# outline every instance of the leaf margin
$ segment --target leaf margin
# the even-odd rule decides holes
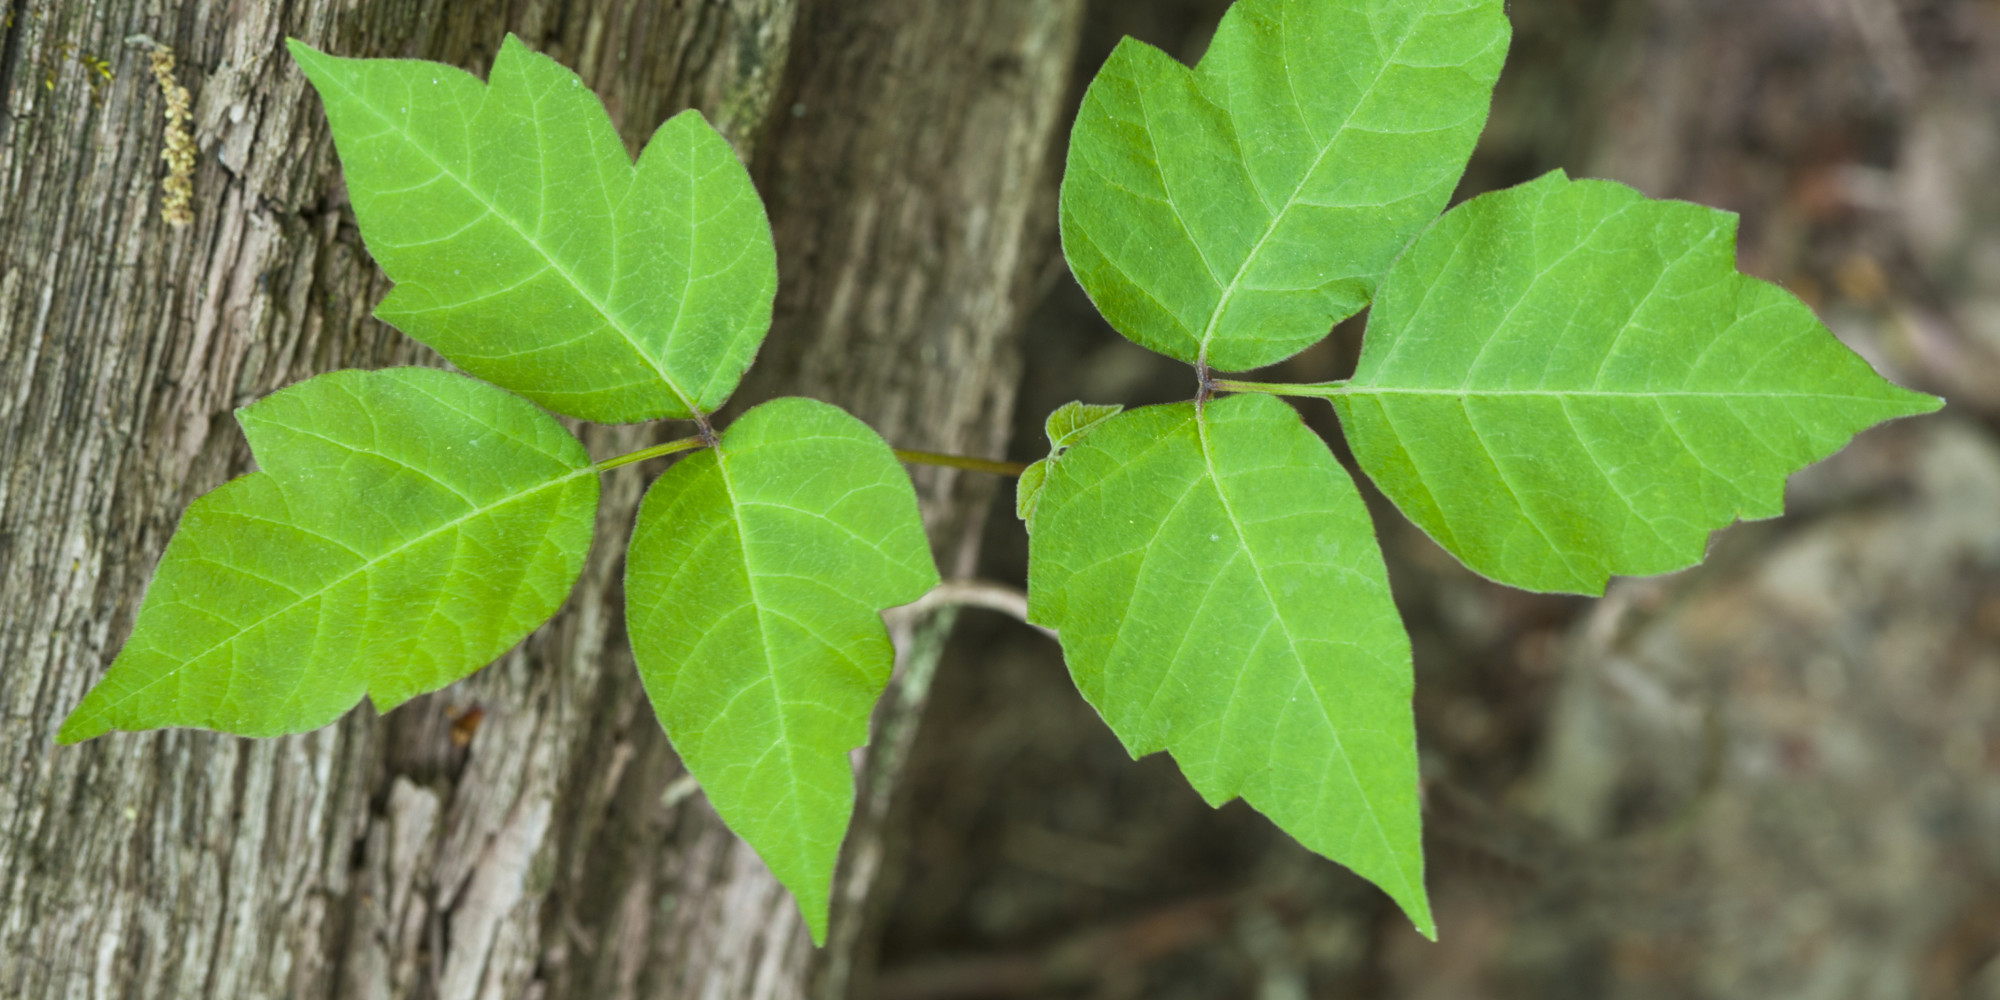
[[[1613,180],[1571,179],[1558,168],[1526,183],[1475,197],[1447,211],[1400,255],[1372,310],[1355,374],[1327,394],[1340,418],[1341,429],[1364,472],[1410,520],[1469,569],[1495,582],[1533,592],[1602,595],[1610,576],[1668,573],[1701,563],[1714,533],[1737,523],[1782,515],[1784,484],[1791,475],[1836,453],[1862,430],[1888,420],[1936,411],[1943,401],[1890,383],[1832,334],[1805,303],[1781,287],[1739,271],[1736,258],[1736,214],[1704,205],[1671,199],[1654,199]],[[1677,225],[1690,233],[1707,225],[1704,236],[1688,239],[1689,248],[1662,270],[1649,291],[1636,304],[1596,370],[1599,380],[1625,342],[1625,333],[1638,327],[1639,317],[1676,268],[1688,263],[1725,265],[1716,282],[1726,282],[1738,299],[1755,305],[1695,332],[1709,334],[1709,349],[1735,334],[1737,327],[1768,311],[1781,310],[1785,322],[1810,325],[1806,333],[1792,337],[1814,354],[1809,360],[1829,369],[1819,383],[1829,384],[1835,375],[1873,393],[1853,395],[1854,401],[1878,404],[1882,412],[1808,448],[1805,457],[1757,482],[1729,484],[1739,498],[1726,513],[1702,517],[1700,533],[1672,543],[1653,522],[1651,529],[1663,547],[1676,550],[1671,557],[1654,552],[1651,562],[1609,551],[1612,542],[1603,542],[1597,552],[1559,552],[1555,537],[1578,525],[1567,517],[1550,526],[1525,516],[1565,568],[1561,576],[1545,568],[1534,573],[1511,570],[1476,548],[1494,537],[1495,530],[1482,524],[1471,530],[1456,530],[1446,521],[1437,490],[1417,468],[1381,397],[1416,395],[1457,396],[1470,428],[1472,398],[1490,396],[1563,398],[1618,395],[1654,399],[1683,452],[1694,458],[1702,483],[1719,474],[1695,449],[1660,396],[1787,397],[1792,393],[1604,392],[1596,389],[1533,391],[1514,388],[1470,389],[1479,367],[1491,357],[1497,333],[1475,355],[1458,388],[1395,386],[1380,387],[1371,381],[1416,337],[1411,325],[1425,308],[1448,308],[1450,300],[1436,294],[1447,283],[1435,272],[1412,277],[1418,267],[1429,268],[1443,239],[1457,237],[1441,268],[1452,268],[1469,241],[1490,254],[1514,251],[1515,241],[1539,239],[1542,211],[1554,200],[1607,200],[1621,207],[1597,220],[1585,237],[1556,267],[1585,248],[1619,216],[1633,210],[1656,213],[1655,235]],[[1523,486],[1502,470],[1488,432],[1472,431],[1504,488],[1482,494],[1518,497],[1523,490],[1555,496],[1577,496],[1577,483],[1543,476]],[[1482,215],[1514,211],[1514,201],[1537,197],[1532,232],[1502,231],[1482,243],[1462,231],[1485,224],[1489,229],[1505,224]],[[1606,488],[1625,503],[1632,518],[1643,518],[1631,497],[1665,486],[1648,485],[1638,490],[1619,486],[1585,440],[1567,401],[1561,407],[1596,472],[1605,473]],[[1464,453],[1431,458],[1432,466],[1456,467],[1470,460]],[[1432,366],[1448,356],[1446,350],[1432,348],[1417,354]],[[1513,308],[1518,310],[1553,267],[1541,272]],[[1484,272],[1469,264],[1481,278],[1501,273],[1497,264]],[[1555,214],[1561,222],[1567,204],[1558,202]],[[1645,247],[1655,250],[1665,238],[1657,236]],[[1421,441],[1438,435],[1414,431]],[[1458,370],[1450,369],[1440,375],[1448,381]],[[1700,495],[1704,503],[1711,490],[1705,484]],[[1588,280],[1609,281],[1594,272]],[[1402,287],[1414,282],[1415,292]]]
[[[66,717],[55,738],[58,745],[74,745],[115,731],[142,732],[162,728],[201,728],[259,739],[310,731],[332,723],[367,698],[381,713],[392,710],[418,694],[441,689],[479,671],[538,629],[560,609],[577,582],[594,539],[599,492],[596,471],[580,441],[529,401],[479,380],[433,368],[406,366],[375,370],[342,369],[299,381],[233,411],[261,467],[210,490],[190,504],[165,548],[140,604],[133,628],[107,670]],[[324,719],[307,723],[275,721],[229,727],[171,717],[132,727],[110,715],[145,690],[186,669],[180,666],[103,705],[108,686],[120,676],[119,664],[148,651],[148,635],[173,626],[168,608],[184,602],[161,603],[190,572],[191,550],[202,541],[204,519],[236,502],[257,503],[260,498],[243,494],[274,490],[282,503],[286,487],[298,488],[317,475],[277,442],[277,430],[299,430],[276,422],[272,411],[309,405],[312,394],[338,391],[350,395],[361,411],[370,413],[363,392],[405,390],[427,396],[458,414],[471,418],[416,384],[426,382],[487,395],[487,403],[545,423],[541,433],[554,435],[569,472],[480,507],[474,514],[485,515],[548,488],[582,483],[589,498],[583,502],[581,544],[570,546],[559,598],[527,616],[534,624],[506,628],[519,633],[473,664],[449,669],[458,675],[435,685],[386,685],[378,672],[358,678],[360,687],[346,705]],[[355,568],[199,653],[197,661],[312,599],[319,599],[368,570],[474,518],[471,514],[430,530]],[[358,640],[352,670],[360,670],[359,659],[370,650],[367,642]],[[318,536],[312,527],[273,523]],[[403,464],[387,454],[373,455],[390,464]],[[320,536],[335,546],[346,547],[332,535]],[[349,447],[329,436],[328,445]]]
[[[850,821],[856,792],[847,754],[867,743],[869,719],[889,680],[895,654],[880,611],[916,600],[938,583],[938,575],[909,476],[886,442],[864,423],[834,405],[800,397],[783,397],[751,408],[722,433],[716,447],[692,453],[653,482],[641,504],[626,562],[627,626],[639,672],[655,717],[724,822],[759,855],[791,894],[816,944],[825,944],[835,864]],[[844,779],[832,793],[842,801],[840,833],[802,863],[769,853],[779,847],[761,826],[750,828],[751,802],[719,777],[737,768],[737,763],[704,760],[715,719],[685,720],[674,714],[686,667],[655,660],[660,633],[652,621],[661,608],[678,606],[666,598],[642,608],[637,602],[650,599],[646,577],[686,573],[686,563],[680,569],[649,567],[655,537],[686,530],[686,525],[672,521],[669,506],[703,485],[697,477],[722,478],[727,503],[739,509],[746,504],[726,470],[737,447],[760,442],[768,424],[787,420],[823,423],[815,433],[790,438],[792,442],[837,440],[841,434],[881,476],[873,485],[893,492],[895,544],[903,547],[907,574],[900,580],[850,581],[842,593],[874,607],[864,631],[879,670],[864,677],[866,707],[845,719],[842,740],[854,740],[833,754]],[[754,678],[730,697],[733,701],[764,681]],[[740,518],[734,517],[740,550],[747,547]],[[694,642],[697,647],[715,635],[718,624]],[[851,462],[837,471],[851,474],[859,463]],[[774,654],[768,647],[759,653],[769,663]],[[759,625],[767,645],[770,633]]]
[[[1174,733],[1175,722],[1161,723],[1166,727],[1137,731],[1115,720],[1121,713],[1107,701],[1112,694],[1091,679],[1104,665],[1096,663],[1099,650],[1082,646],[1086,634],[1079,630],[1077,598],[1072,592],[1078,573],[1057,574],[1049,549],[1064,542],[1060,530],[1051,531],[1051,520],[1072,517],[1072,503],[1040,504],[1030,527],[1029,622],[1055,630],[1078,688],[1134,758],[1166,749],[1206,802],[1215,807],[1239,796],[1303,845],[1375,883],[1398,902],[1420,932],[1435,939],[1435,924],[1423,884],[1424,859],[1421,848],[1414,713],[1410,700],[1415,686],[1408,637],[1388,591],[1388,584],[1372,522],[1351,479],[1319,436],[1306,428],[1296,411],[1280,400],[1258,393],[1210,399],[1198,417],[1193,403],[1142,407],[1111,418],[1132,427],[1137,422],[1173,422],[1173,426],[1144,448],[1140,455],[1171,446],[1172,435],[1190,427],[1201,428],[1219,416],[1233,419],[1232,410],[1262,410],[1256,415],[1293,438],[1289,446],[1305,449],[1331,483],[1346,483],[1345,494],[1331,502],[1343,505],[1342,516],[1359,532],[1348,541],[1366,550],[1358,554],[1363,564],[1372,561],[1379,587],[1374,594],[1377,632],[1386,628],[1390,651],[1399,663],[1390,681],[1395,690],[1389,724],[1399,731],[1392,739],[1391,754],[1407,752],[1407,761],[1390,765],[1409,777],[1407,795],[1390,788],[1383,807],[1403,810],[1394,820],[1408,834],[1393,842],[1383,828],[1383,849],[1395,858],[1393,875],[1361,869],[1373,866],[1331,845],[1323,831],[1300,828],[1296,810],[1272,801],[1270,789],[1255,785],[1256,778],[1217,776],[1204,769],[1190,770],[1195,763],[1187,758],[1186,735]],[[1071,447],[1066,455],[1049,458],[1049,489],[1062,490],[1062,475],[1077,476],[1075,458],[1096,462],[1093,452],[1121,432],[1108,420],[1095,433]],[[1122,509],[1115,516],[1094,507],[1114,507],[1114,500],[1098,500],[1084,520],[1095,525],[1141,522],[1134,509]],[[1142,636],[1150,629],[1125,615],[1110,640],[1099,638],[1087,640],[1111,652],[1124,647],[1127,624]],[[1122,497],[1136,490],[1109,485],[1108,477],[1079,488],[1091,496]],[[1197,431],[1212,486],[1220,482],[1206,431]],[[1246,546],[1250,544],[1234,511],[1228,514]],[[1157,546],[1166,528],[1160,528],[1140,552]],[[1128,590],[1137,595],[1147,586],[1136,578]],[[1145,710],[1150,714],[1161,696],[1156,692]],[[1376,799],[1366,801],[1380,825]],[[1265,595],[1271,597],[1269,581],[1264,581]],[[1086,527],[1068,526],[1073,535]],[[1184,500],[1174,502],[1175,514]],[[1198,733],[1204,724],[1193,723]]]

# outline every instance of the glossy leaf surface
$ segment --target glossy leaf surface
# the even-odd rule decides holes
[[[1199,418],[1192,404],[1145,408],[1109,418],[1050,461],[1031,525],[1030,620],[1057,630],[1076,684],[1135,757],[1167,748],[1196,789],[1214,805],[1240,796],[1308,847],[1351,868],[1387,891],[1426,935],[1434,933],[1423,883],[1409,642],[1394,606],[1369,516],[1348,474],[1287,404],[1263,395],[1212,400]]]
[[[1406,514],[1474,570],[1501,582],[1533,590],[1601,594],[1609,574],[1657,574],[1700,562],[1710,531],[1739,519],[1778,516],[1787,475],[1840,449],[1859,431],[1884,420],[1934,410],[1940,401],[1890,384],[1832,336],[1805,305],[1779,287],[1736,272],[1734,214],[1683,202],[1655,201],[1610,181],[1570,181],[1558,171],[1523,186],[1479,197],[1451,211],[1397,263],[1374,306],[1356,374],[1335,399],[1346,434],[1363,468]]]
[[[1241,0],[1226,13],[1198,69],[1190,70],[1155,48],[1129,38],[1120,44],[1089,87],[1073,131],[1061,196],[1062,243],[1072,270],[1105,317],[1126,337],[1157,352],[1231,371],[1274,363],[1324,338],[1335,323],[1359,311],[1400,249],[1445,206],[1480,133],[1511,34],[1500,0]]]
[[[715,449],[695,453],[669,469],[650,489],[640,511],[627,566],[628,628],[645,689],[675,748],[721,817],[760,854],[797,901],[817,942],[824,942],[833,869],[852,809],[854,781],[848,752],[867,741],[869,717],[890,676],[894,654],[879,611],[918,599],[938,581],[909,478],[887,445],[871,429],[835,406],[789,397],[756,407],[732,424]]]
[[[396,285],[376,315],[434,348],[461,368],[564,414],[605,422],[628,422],[714,411],[730,396],[768,329],[776,280],[774,248],[762,203],[730,146],[693,110],[661,124],[635,165],[600,102],[573,73],[508,36],[492,67],[490,87],[457,68],[429,62],[332,58],[294,41],[290,51],[321,94],[342,162],[350,197],[367,247]]]
[[[289,387],[237,412],[261,469],[206,494],[189,507],[144,598],[133,633],[107,674],[65,722],[58,740],[72,743],[111,731],[185,725],[260,737],[305,731],[333,722],[367,694],[382,711],[450,684],[498,657],[553,614],[572,588],[590,546],[598,497],[598,478],[581,444],[550,416],[519,397],[465,377],[427,368],[334,372]]]

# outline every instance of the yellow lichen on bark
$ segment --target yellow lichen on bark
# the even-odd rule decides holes
[[[151,69],[165,101],[165,145],[161,157],[168,165],[168,172],[162,183],[161,216],[168,224],[181,227],[191,222],[192,178],[196,160],[196,148],[186,126],[191,118],[189,92],[174,79],[175,57],[171,47],[159,44],[151,51]]]

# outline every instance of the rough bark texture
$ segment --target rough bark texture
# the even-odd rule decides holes
[[[702,107],[749,159],[771,205],[784,281],[776,327],[743,400],[792,391],[843,403],[899,444],[984,454],[1001,447],[1016,376],[1010,339],[1047,246],[1047,159],[1072,57],[1081,0],[570,0],[234,3],[12,0],[0,62],[0,573],[0,995],[27,997],[545,997],[838,995],[865,930],[889,797],[925,691],[940,624],[898,621],[905,662],[883,710],[842,878],[832,948],[812,952],[789,900],[684,779],[635,682],[620,623],[619,554],[645,478],[633,467],[608,477],[596,551],[570,604],[549,627],[470,681],[381,718],[365,707],[321,733],[256,742],[191,732],[121,735],[58,750],[51,736],[123,640],[157,557],[187,501],[248,467],[230,409],[286,383],[337,367],[436,361],[368,314],[386,289],[352,226],[320,111],[280,45],[288,34],[342,54],[433,58],[483,72],[507,29],[583,74],[634,147],[680,106]],[[167,227],[157,210],[164,103],[138,32],[175,48],[199,152],[192,226]],[[947,575],[968,564],[990,483],[920,474],[927,520]],[[661,436],[662,430],[590,428],[592,453],[610,454]]]

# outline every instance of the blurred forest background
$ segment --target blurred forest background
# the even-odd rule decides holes
[[[1240,803],[1209,811],[1163,755],[1134,764],[1070,684],[1053,642],[991,612],[966,611],[938,675],[901,802],[899,859],[875,969],[856,994],[902,1000],[988,997],[1535,998],[2000,998],[2000,3],[1993,0],[1515,0],[1513,53],[1460,199],[1561,168],[1741,213],[1741,268],[1803,296],[1842,339],[1892,379],[1949,398],[1943,414],[1878,429],[1792,481],[1787,517],[1719,532],[1705,566],[1668,577],[1616,581],[1603,601],[1524,594],[1484,581],[1458,565],[1368,489],[1398,598],[1414,635],[1431,875],[1442,944],[1424,943],[1379,892],[1301,849]],[[1054,257],[1029,325],[1012,458],[1041,457],[1040,416],[1069,399],[1133,404],[1188,398],[1194,385],[1184,367],[1131,346],[1105,327]],[[1120,35],[1132,34],[1193,62],[1226,5],[1222,0],[1095,0],[1069,106]],[[1345,377],[1362,337],[1361,320],[1269,374],[1291,381]],[[989,519],[981,575],[1020,583],[1026,542],[1003,495]],[[1337,440],[1330,406],[1306,401],[1307,418]]]

